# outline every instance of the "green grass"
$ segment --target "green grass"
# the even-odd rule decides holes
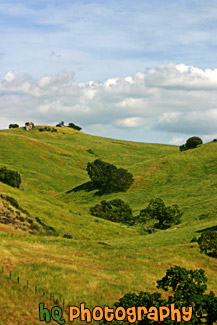
[[[22,189],[15,189],[0,182],[0,192],[16,198],[22,208],[28,210],[33,217],[38,217],[46,224],[55,228],[59,236],[42,236],[31,235],[10,226],[0,225],[0,261],[6,273],[11,271],[15,278],[19,276],[24,283],[28,278],[32,289],[36,286],[42,290],[55,293],[75,306],[83,302],[92,308],[97,305],[111,305],[124,294],[130,291],[137,292],[141,290],[152,292],[156,290],[156,280],[161,278],[170,266],[177,265],[189,268],[204,268],[208,279],[208,289],[217,293],[217,260],[200,253],[197,243],[190,243],[191,239],[200,235],[199,231],[216,225],[217,169],[217,143],[206,144],[197,149],[180,152],[178,146],[129,142],[92,136],[67,128],[58,128],[58,133],[39,132],[37,127],[30,132],[22,129],[0,130],[0,167],[4,166],[18,171],[22,177]],[[135,215],[148,204],[149,199],[160,196],[167,205],[176,204],[184,211],[181,224],[173,228],[145,236],[142,227],[130,227],[95,218],[89,214],[89,208],[104,199],[120,198],[131,206]],[[127,192],[98,196],[96,191],[88,192],[84,190],[66,193],[89,180],[86,170],[87,162],[94,160],[98,158],[127,169],[134,175],[134,183]],[[28,305],[25,296],[25,289],[20,284],[19,291],[8,279],[1,280],[0,294],[7,302],[0,311],[0,320],[10,316],[12,309],[18,320],[10,321],[6,324],[20,324],[24,314],[26,324],[37,324],[36,303],[40,298],[33,293],[29,295]],[[198,220],[199,215],[210,211],[209,215],[206,219]],[[65,233],[72,235],[72,239],[62,238]],[[112,246],[99,245],[99,242],[105,242]],[[87,152],[90,148],[95,154]],[[32,312],[35,318],[30,318]]]

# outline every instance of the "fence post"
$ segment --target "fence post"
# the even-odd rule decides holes
[[[17,282],[19,285],[19,280],[20,280],[18,276],[17,278]]]

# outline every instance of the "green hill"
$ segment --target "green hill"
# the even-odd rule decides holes
[[[28,226],[24,229],[19,224],[0,224],[0,264],[3,268],[0,291],[0,319],[8,319],[8,324],[37,324],[38,303],[44,300],[39,296],[40,292],[54,293],[59,300],[76,305],[85,302],[89,307],[111,305],[129,291],[155,291],[156,280],[161,278],[170,266],[177,265],[189,268],[203,268],[208,278],[208,289],[217,293],[216,259],[200,253],[197,243],[190,243],[191,239],[200,235],[201,230],[216,227],[217,169],[217,143],[205,144],[196,149],[180,152],[178,146],[130,142],[92,136],[67,128],[58,128],[58,133],[39,132],[39,126],[29,132],[21,128],[0,131],[0,167],[5,166],[19,172],[22,178],[22,186],[19,190],[0,182],[0,194],[5,194],[16,199],[21,209],[26,210],[34,222],[39,218],[42,224],[55,229],[52,235],[30,235]],[[89,208],[104,199],[120,198],[131,206],[135,215],[147,206],[150,198],[161,197],[167,205],[176,204],[184,211],[181,224],[163,231],[145,235],[142,226],[129,227],[93,217],[89,213]],[[98,158],[124,168],[134,175],[134,183],[126,193],[116,193],[99,196],[97,190],[88,191],[84,184],[89,181],[85,166]],[[24,284],[29,280],[29,299],[23,303],[26,290]],[[17,212],[8,202],[8,207],[12,215]],[[0,197],[0,210],[4,205],[4,199]],[[14,310],[15,319],[10,318],[11,310]],[[19,275],[20,285],[14,283]],[[206,218],[198,218],[202,214],[207,214]],[[67,233],[72,239],[63,238]],[[8,279],[11,270],[13,279]],[[37,295],[33,292],[37,286]]]

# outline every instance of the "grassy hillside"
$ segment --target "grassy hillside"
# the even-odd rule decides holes
[[[43,301],[43,297],[34,294],[35,285],[39,291],[53,292],[60,298],[76,306],[83,302],[92,307],[99,305],[110,305],[128,291],[155,291],[156,280],[161,278],[170,266],[177,265],[189,268],[204,268],[208,277],[208,287],[217,293],[217,269],[216,260],[200,253],[197,243],[190,243],[191,239],[200,235],[201,230],[216,226],[217,168],[217,143],[206,144],[197,149],[180,152],[177,146],[128,142],[91,136],[68,128],[58,128],[58,133],[40,132],[38,127],[27,132],[22,129],[0,130],[0,165],[19,171],[22,177],[22,189],[16,189],[0,182],[0,194],[6,194],[16,199],[21,207],[29,212],[33,220],[37,217],[45,224],[55,228],[55,235],[48,236],[40,235],[32,235],[16,226],[0,224],[0,266],[3,266],[4,273],[0,277],[2,285],[0,289],[0,302],[3,307],[0,311],[0,320],[9,317],[15,305],[19,311],[13,311],[18,319],[9,320],[8,324],[41,324],[37,319],[37,302]],[[121,198],[131,206],[135,215],[148,204],[149,199],[160,196],[167,205],[176,204],[184,211],[181,224],[170,229],[145,236],[143,227],[129,227],[93,217],[88,212],[90,207],[104,199]],[[99,196],[97,191],[86,191],[84,184],[89,181],[86,169],[87,162],[92,162],[97,158],[101,159],[127,169],[134,175],[134,183],[127,192]],[[24,298],[26,290],[22,284],[28,280],[33,292],[29,292],[28,305]],[[209,211],[209,216],[199,221],[199,216]],[[14,288],[17,275],[21,280],[21,284]],[[8,273],[12,271],[13,280],[8,280]],[[72,239],[63,238],[64,234],[70,234]],[[2,203],[0,197],[0,208]]]

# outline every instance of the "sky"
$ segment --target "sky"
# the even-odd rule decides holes
[[[83,131],[90,134],[125,140],[181,145],[191,136],[200,136],[204,142],[210,141],[217,137],[217,0],[110,0],[98,1],[40,0],[34,1],[0,0],[0,129],[8,128],[9,123],[17,123],[22,126],[29,120],[39,125],[56,125],[59,121],[72,122],[81,126]]]

